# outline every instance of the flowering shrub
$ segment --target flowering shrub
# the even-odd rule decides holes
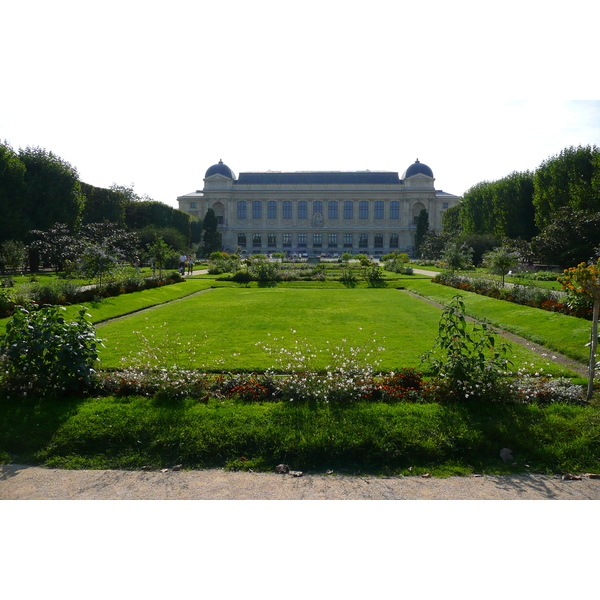
[[[96,384],[96,392],[101,393],[124,396],[129,395],[156,396],[167,399],[177,400],[185,398],[203,398],[207,395],[209,388],[209,381],[206,375],[200,371],[193,369],[172,368],[156,370],[147,370],[133,367],[122,371],[106,373],[99,377]]]
[[[392,373],[381,380],[378,385],[378,392],[381,400],[386,402],[413,401],[413,402],[422,400],[425,388],[421,373],[418,373],[416,370],[407,368],[397,373]]]
[[[502,375],[507,375],[508,366],[512,363],[505,356],[509,348],[507,343],[496,344],[494,332],[485,324],[468,327],[464,313],[464,304],[458,294],[443,312],[439,323],[438,334],[433,350],[422,356],[422,362],[429,363],[436,377],[444,382],[437,383],[440,388],[454,396],[467,399],[476,396],[487,396],[500,384]]]
[[[584,388],[580,385],[575,385],[569,380],[564,378],[536,377],[522,377],[514,380],[511,385],[516,401],[527,403],[532,403],[546,405],[557,403],[580,405],[587,404]]]
[[[244,402],[252,402],[273,401],[278,399],[278,390],[274,383],[273,377],[270,373],[261,374],[230,373],[226,375],[220,375],[215,378],[212,387],[213,391],[219,396],[231,398],[236,398]]]
[[[584,318],[591,318],[591,302],[586,305],[581,303],[575,306],[565,294],[552,290],[548,290],[532,285],[524,285],[516,284],[509,287],[504,287],[498,282],[483,279],[448,273],[440,273],[433,278],[433,282],[490,297],[542,309]]]
[[[348,346],[346,340],[342,340],[341,345],[333,347],[328,345],[325,349],[313,347],[304,340],[295,339],[293,349],[258,343],[261,348],[273,356],[277,372],[287,373],[287,377],[273,378],[274,388],[283,400],[299,402],[352,402],[371,397],[376,389],[375,372],[380,363],[377,355],[384,349],[376,345],[375,338],[369,342],[372,347]],[[324,368],[320,367],[324,358],[328,364]],[[272,376],[274,372],[270,370],[266,373]],[[273,338],[273,342],[278,342],[277,338]]]

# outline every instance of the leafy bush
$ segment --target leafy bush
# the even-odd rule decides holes
[[[369,287],[385,287],[386,283],[383,277],[381,268],[377,266],[373,266],[368,268],[366,272],[366,277]]]
[[[506,374],[511,361],[505,358],[510,346],[506,343],[496,344],[494,332],[485,324],[469,327],[464,315],[465,309],[461,296],[457,295],[443,312],[439,323],[438,334],[433,350],[422,357],[422,362],[429,363],[439,381],[438,385],[445,391],[466,399],[473,396],[486,396],[496,393],[501,386],[501,377]]]
[[[82,306],[75,321],[67,322],[61,313],[65,308],[47,306],[37,309],[31,304],[29,307],[17,306],[6,328],[6,334],[0,337],[0,353],[3,359],[5,375],[5,385],[9,390],[25,395],[30,391],[40,395],[48,394],[59,394],[74,391],[82,391],[90,387],[95,371],[94,367],[98,358],[97,347],[100,342],[93,326],[86,318],[86,309]]]

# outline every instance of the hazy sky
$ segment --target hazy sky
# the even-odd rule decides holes
[[[460,195],[476,183],[531,169],[569,145],[600,144],[600,104],[595,1],[510,1],[502,2],[302,1],[105,1],[34,1],[3,5],[0,33],[4,48],[0,83],[0,138],[15,147],[42,146],[74,165],[84,182],[103,187],[134,184],[136,191],[176,207],[176,197],[202,187],[205,170],[222,158],[236,173],[255,170],[382,170],[403,172],[417,157],[433,169],[437,188]]]

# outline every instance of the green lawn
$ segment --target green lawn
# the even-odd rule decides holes
[[[281,462],[301,471],[419,475],[426,472],[439,476],[530,471],[537,472],[597,472],[600,447],[600,414],[597,407],[501,405],[490,404],[468,405],[360,404],[341,407],[325,405],[313,406],[279,403],[250,405],[212,400],[206,404],[190,401],[168,402],[142,397],[110,398],[60,399],[38,403],[30,399],[0,403],[0,462],[41,463],[58,468],[91,468],[136,469],[146,465],[156,469],[181,464],[186,468],[217,468],[271,470]],[[502,462],[498,451],[506,446],[512,450],[515,464]]]
[[[288,402],[249,404],[212,398],[205,402],[190,400],[173,401],[135,396],[94,398],[0,398],[0,462],[40,463],[62,468],[159,468],[182,464],[187,468],[225,467],[270,470],[283,461],[293,469],[316,472],[331,471],[351,473],[456,475],[473,473],[542,472],[597,472],[600,453],[600,413],[597,405],[585,407],[488,404],[389,404],[360,402],[354,405],[299,405]],[[244,286],[190,278],[184,283],[108,299],[88,307],[95,322],[129,313],[128,317],[98,326],[98,334],[106,340],[102,367],[122,367],[121,355],[138,352],[145,336],[175,355],[193,347],[199,349],[198,362],[212,361],[220,369],[263,370],[272,364],[269,355],[255,345],[276,338],[279,345],[306,338],[317,346],[366,344],[373,336],[386,350],[382,355],[384,371],[419,365],[419,356],[432,348],[441,310],[392,287],[397,284],[446,304],[457,291],[431,282],[428,277],[401,277],[383,289],[328,287],[293,282],[272,287]],[[467,293],[462,293],[468,312],[543,343],[555,343],[564,354],[574,353],[589,333],[589,322]],[[517,365],[531,361],[549,371],[544,359],[513,345],[513,359]],[[504,446],[512,449],[516,464],[504,464],[498,453]],[[152,311],[136,312],[155,305]],[[213,358],[224,357],[220,364]]]
[[[495,299],[469,292],[460,291],[450,287],[431,283],[430,278],[421,276],[404,277],[402,283],[407,289],[443,304],[448,304],[455,295],[460,294],[463,298],[467,314],[477,319],[484,320],[501,329],[518,335],[583,363],[588,362],[589,350],[584,346],[590,339],[591,323],[583,319],[533,308]]]
[[[272,358],[256,344],[267,343],[280,347],[293,348],[295,340],[307,340],[316,347],[354,346],[383,347],[381,369],[385,371],[397,371],[400,367],[421,369],[420,356],[431,349],[437,335],[441,310],[393,288],[375,289],[364,288],[346,289],[287,288],[278,286],[273,288],[228,288],[214,289],[203,294],[100,326],[98,330],[107,347],[101,351],[102,368],[121,368],[129,362],[121,359],[136,354],[143,347],[168,347],[173,352],[173,360],[218,371],[262,371],[274,366]],[[516,366],[529,362],[532,372],[541,370],[557,375],[570,373],[517,345],[513,345],[510,356]],[[327,362],[325,356],[318,368],[326,367]],[[187,357],[180,352],[188,348]]]

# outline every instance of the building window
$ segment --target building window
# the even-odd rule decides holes
[[[344,248],[352,248],[353,244],[353,235],[350,233],[345,233],[343,238],[343,242]]]
[[[197,206],[196,202],[190,202],[190,209],[196,209],[197,207]]]
[[[353,212],[354,202],[352,201],[345,201],[343,207],[343,218],[346,219],[353,219]]]
[[[313,204],[313,215],[318,214],[322,214],[323,212],[323,202],[321,201],[314,201]]]
[[[442,208],[445,209],[447,209],[449,204],[447,203],[449,202],[443,202],[442,204]]]
[[[359,235],[359,248],[367,248],[368,246],[368,234],[364,233],[360,234]]]
[[[375,234],[374,239],[374,248],[383,248],[383,234]]]
[[[268,201],[267,206],[267,218],[270,219],[276,219],[277,217],[277,202],[275,201]]]
[[[270,247],[276,247],[276,234],[274,233],[269,233],[267,239],[267,246]]]
[[[338,234],[336,233],[330,233],[328,237],[328,247],[331,248],[337,248],[338,244]]]
[[[413,219],[413,226],[415,226],[415,228],[418,224],[418,216],[414,216]]]
[[[338,219],[338,201],[329,201],[328,204],[328,219]]]
[[[256,248],[256,247],[260,248],[262,245],[262,238],[260,233],[254,233],[252,236],[252,246]]]
[[[369,217],[369,210],[368,201],[360,201],[359,204],[359,219],[368,219]]]
[[[298,219],[307,219],[308,217],[307,201],[299,201],[298,204]]]
[[[246,234],[244,233],[238,233],[237,238],[237,245],[245,248],[247,243],[246,240]]]
[[[399,201],[391,201],[390,204],[390,211],[389,218],[392,219],[399,219],[400,213],[400,205]]]
[[[255,219],[261,219],[262,217],[262,201],[253,201],[252,204],[252,218]]]
[[[389,248],[398,248],[399,246],[399,236],[397,233],[392,233],[390,236]]]
[[[301,248],[305,248],[307,245],[307,234],[305,233],[299,233],[298,236],[298,247]]]
[[[376,201],[374,204],[374,219],[383,219],[384,217],[384,202],[382,201]]]
[[[282,239],[283,247],[291,247],[291,245],[292,237],[290,233],[283,233],[282,235]]]
[[[247,217],[247,205],[246,201],[238,201],[237,206],[237,218],[240,219],[246,219]]]
[[[321,248],[322,246],[322,234],[320,233],[317,233],[313,234],[313,247],[317,248]]]
[[[292,219],[292,202],[290,201],[284,201],[282,205],[282,215],[283,219]]]
[[[223,226],[224,224],[224,217],[222,216],[217,216],[217,221],[219,226]]]

